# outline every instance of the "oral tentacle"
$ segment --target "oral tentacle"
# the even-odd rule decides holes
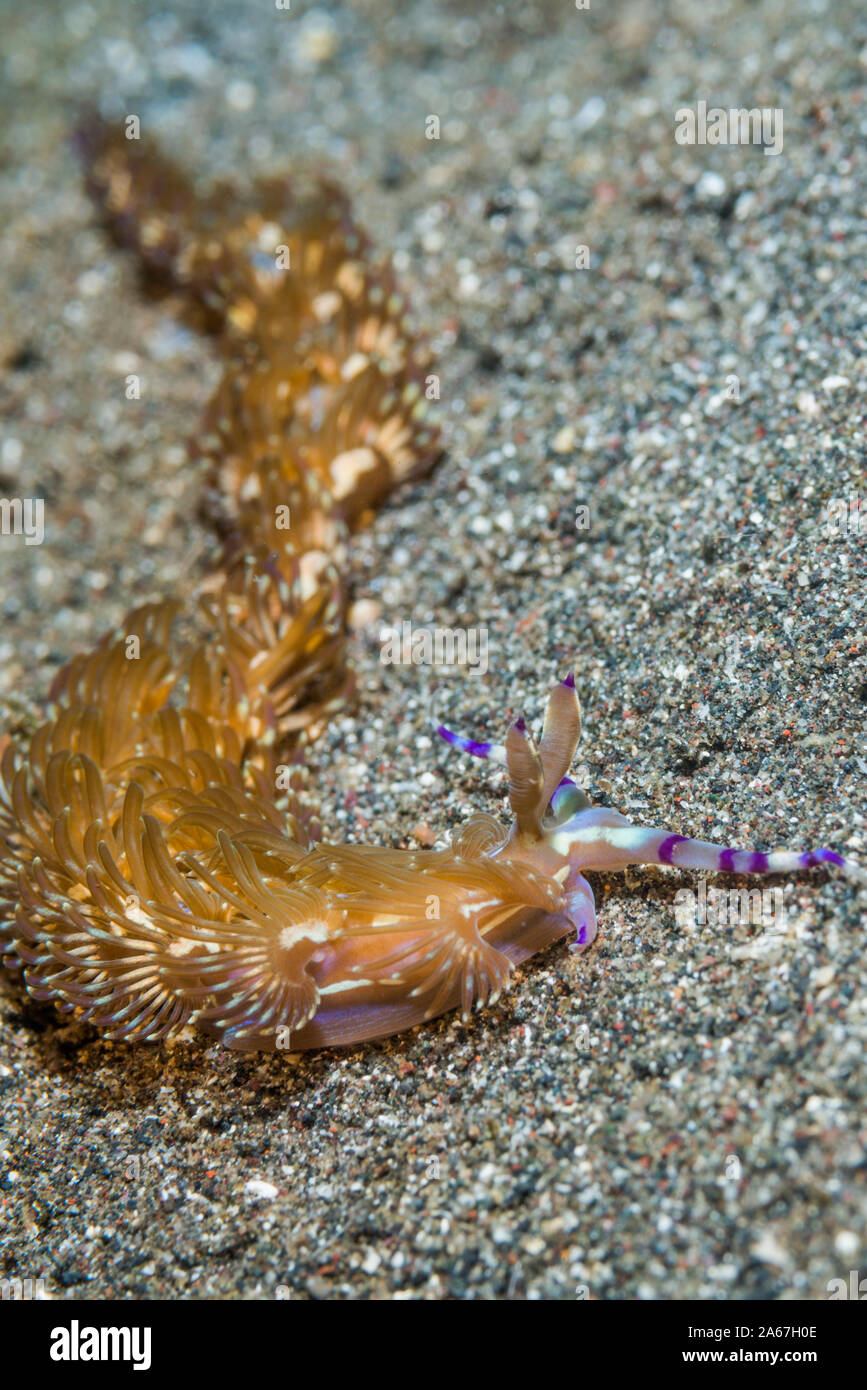
[[[502,765],[506,765],[506,749],[504,745],[473,740],[460,735],[441,724],[434,727],[436,734],[452,746],[472,756],[491,761]]]
[[[583,868],[590,869],[620,868],[639,863],[667,865],[688,870],[707,870],[727,873],[764,875],[796,872],[826,864],[840,869],[854,881],[867,883],[867,873],[856,863],[827,848],[798,852],[748,850],[693,839],[662,829],[623,825],[591,825],[573,841]]]

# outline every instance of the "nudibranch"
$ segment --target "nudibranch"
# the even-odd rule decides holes
[[[242,201],[223,185],[203,198],[179,169],[148,144],[92,119],[77,137],[89,189],[116,238],[193,301],[219,336],[225,371],[206,415],[198,452],[209,462],[209,501],[225,543],[220,565],[199,592],[199,633],[185,649],[173,640],[174,601],[139,606],[89,654],[76,657],[56,676],[45,721],[25,744],[7,741],[0,762],[0,949],[30,996],[97,1026],[111,1040],[160,1040],[193,1026],[232,1048],[297,1051],[389,1036],[459,1007],[464,1018],[500,998],[517,966],[562,937],[584,952],[597,936],[594,898],[584,873],[643,862],[737,873],[777,873],[828,864],[863,880],[863,872],[830,849],[799,854],[747,852],[631,825],[617,811],[595,808],[568,774],[580,733],[580,707],[571,674],[550,695],[538,748],[522,718],[499,747],[439,730],[458,749],[506,763],[512,824],[478,813],[437,851],[326,844],[308,796],[301,746],[347,698],[345,648],[348,536],[394,488],[429,471],[438,457],[437,434],[425,420],[424,353],[410,337],[390,269],[375,264],[341,194],[315,179],[303,198],[281,178],[262,182]]]

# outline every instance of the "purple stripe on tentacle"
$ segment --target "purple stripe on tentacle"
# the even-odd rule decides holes
[[[570,672],[567,676],[561,683],[564,686],[571,689],[575,689],[575,682],[574,673]]]
[[[817,857],[823,862],[827,862],[835,865],[839,867],[844,867],[846,863],[845,858],[836,852],[829,849],[822,849],[817,852]]]
[[[488,758],[500,751],[500,746],[487,742],[480,742],[465,738],[453,732],[443,725],[438,725],[435,732],[448,743],[462,751],[480,758]]]
[[[673,863],[672,854],[676,845],[686,841],[688,837],[674,834],[670,836],[661,843],[658,849],[657,854],[658,862],[669,865]]]
[[[749,867],[748,865],[747,872],[759,874],[765,874],[768,870],[768,857],[765,853],[759,852],[753,852],[750,856]]]
[[[735,851],[728,847],[719,854],[719,869],[724,872],[732,873],[736,872],[734,862]]]
[[[577,934],[577,945],[586,945],[588,933],[587,924],[582,922]]]
[[[846,860],[837,853],[829,849],[821,849],[805,853],[800,856],[801,867],[810,868],[825,862],[830,863],[838,867],[844,867]]]

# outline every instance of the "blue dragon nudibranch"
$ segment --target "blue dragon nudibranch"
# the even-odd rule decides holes
[[[202,200],[179,169],[146,143],[93,119],[77,137],[90,191],[114,234],[220,327],[225,372],[206,414],[199,451],[210,463],[208,501],[225,541],[220,567],[198,595],[204,632],[179,650],[172,637],[175,602],[141,605],[88,655],[76,657],[56,676],[45,721],[26,743],[5,740],[0,767],[0,949],[30,996],[97,1025],[111,1040],[159,1040],[192,1025],[233,1048],[301,1050],[389,1036],[459,1007],[464,1018],[499,999],[517,966],[555,941],[574,935],[573,951],[587,950],[597,934],[594,898],[584,873],[642,863],[760,875],[830,864],[864,882],[864,873],[832,850],[765,854],[705,843],[663,830],[634,827],[617,811],[594,808],[568,775],[580,732],[580,706],[571,674],[550,695],[538,749],[522,718],[512,725],[501,748],[439,730],[458,749],[506,763],[513,822],[508,830],[490,815],[474,815],[441,851],[411,851],[326,843],[306,795],[301,744],[340,704],[348,690],[345,656],[347,536],[394,487],[429,470],[437,458],[436,432],[424,421],[424,354],[409,336],[389,269],[375,266],[339,192],[321,182],[302,198],[281,179],[266,180],[244,201],[222,185]]]

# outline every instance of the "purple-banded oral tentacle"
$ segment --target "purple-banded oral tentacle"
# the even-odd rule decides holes
[[[544,773],[541,758],[522,715],[509,729],[506,740],[506,757],[509,780],[509,801],[516,820],[517,834],[534,839],[542,839],[541,817]]]
[[[506,765],[506,750],[504,745],[472,740],[464,737],[450,730],[445,726],[440,724],[435,726],[435,731],[443,740],[459,750],[476,757],[486,759],[496,763]]]
[[[566,825],[558,828],[556,834],[562,845],[570,843],[569,862],[588,870],[618,869],[639,863],[668,865],[684,869],[762,875],[793,872],[826,864],[837,867],[856,881],[867,882],[867,875],[862,868],[829,848],[805,852],[744,850],[689,838],[663,829],[633,826],[617,813],[592,811],[581,813]]]
[[[569,770],[581,736],[581,709],[575,685],[574,675],[570,673],[549,695],[539,747],[539,751],[544,773],[542,793],[544,810]]]

